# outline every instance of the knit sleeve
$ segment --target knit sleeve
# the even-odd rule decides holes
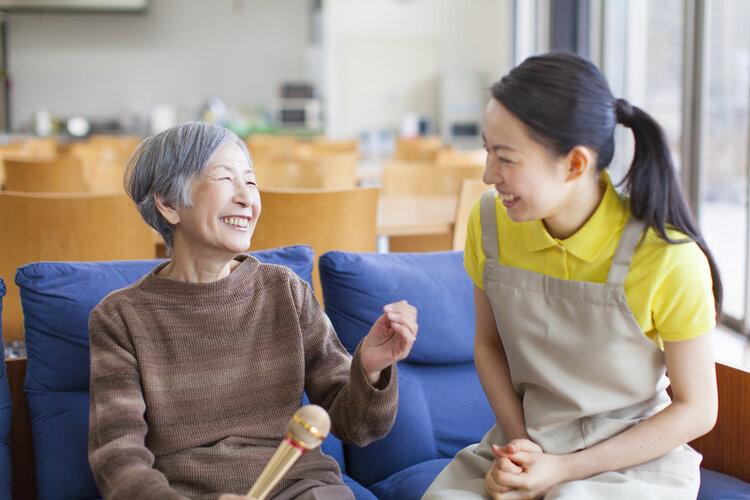
[[[304,343],[305,367],[305,390],[311,402],[322,406],[331,416],[332,431],[339,439],[362,446],[381,438],[389,432],[395,420],[398,398],[396,367],[393,365],[383,370],[377,387],[373,387],[368,381],[361,363],[358,348],[352,358],[341,344],[330,321],[319,305],[309,286],[300,280],[295,293]]]
[[[146,408],[142,392],[137,360],[125,326],[119,314],[106,304],[102,303],[93,310],[89,319],[90,351],[90,392],[89,445],[88,456],[95,480],[103,497],[107,499],[184,499],[171,489],[165,475],[153,468],[154,456],[145,445],[145,437],[148,429],[144,416]]]

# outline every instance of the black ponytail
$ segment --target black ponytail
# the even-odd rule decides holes
[[[663,130],[653,118],[644,111],[622,99],[614,99],[604,76],[593,64],[573,54],[551,53],[545,55],[530,57],[491,87],[492,96],[526,125],[532,137],[558,156],[564,156],[576,146],[588,146],[597,151],[599,171],[608,168],[614,153],[614,130],[617,123],[630,128],[635,140],[635,151],[632,163],[622,182],[629,197],[632,216],[653,228],[662,239],[672,244],[695,242],[706,256],[711,270],[717,321],[722,313],[723,287],[716,262],[700,231],[682,191]],[[667,234],[668,225],[685,234],[689,239],[672,240]]]

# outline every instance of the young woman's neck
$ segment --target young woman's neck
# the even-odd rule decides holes
[[[574,185],[563,203],[553,215],[544,219],[543,222],[548,233],[553,237],[560,240],[569,238],[584,226],[594,213],[602,200],[606,187],[600,180],[598,172],[580,179]]]

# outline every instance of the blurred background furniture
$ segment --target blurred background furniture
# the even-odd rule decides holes
[[[335,190],[261,190],[262,211],[251,242],[251,250],[258,250],[298,244],[310,245],[317,257],[332,249],[348,249],[352,251],[376,251],[376,221],[379,190],[375,188],[355,188]],[[313,270],[313,288],[319,300],[322,298],[317,263]]]
[[[80,261],[153,258],[155,254],[151,230],[141,218],[131,200],[123,194],[117,195],[71,194],[0,192],[0,275],[6,279],[8,291],[3,318],[3,327],[6,341],[22,340],[22,317],[18,290],[14,282],[16,268],[26,263],[47,260]]]

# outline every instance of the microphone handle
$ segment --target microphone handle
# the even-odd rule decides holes
[[[248,497],[259,500],[264,500],[273,488],[281,479],[296,461],[306,450],[287,437],[282,442],[277,449],[248,493]]]

